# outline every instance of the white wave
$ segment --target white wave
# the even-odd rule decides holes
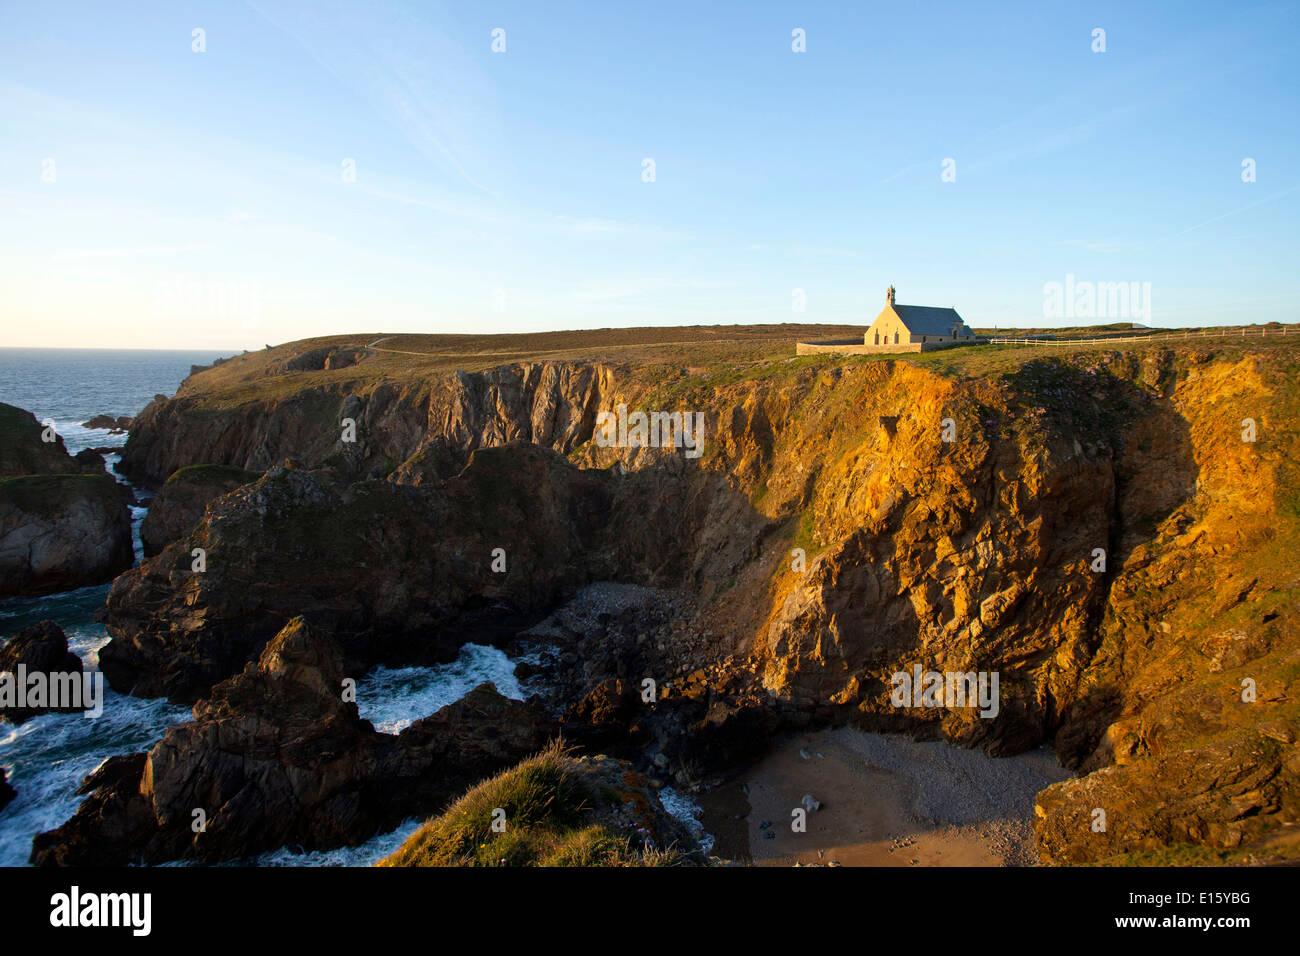
[[[665,811],[684,824],[696,839],[704,853],[710,853],[715,843],[715,838],[705,830],[700,819],[703,811],[699,804],[690,796],[679,793],[671,787],[664,787],[657,792]]]
[[[52,420],[56,432],[63,440],[66,448],[71,455],[88,448],[119,447],[124,445],[128,437],[126,433],[113,434],[107,429],[84,427],[80,422],[62,421],[56,419],[48,419],[37,415],[43,425],[47,420]]]
[[[172,725],[191,719],[189,710],[161,700],[124,696],[105,686],[104,709],[99,719],[88,719],[78,714],[47,714],[15,727],[0,723],[0,761],[18,795],[0,814],[0,866],[26,865],[33,838],[37,833],[56,828],[72,816],[84,798],[76,793],[82,779],[110,756],[148,751]],[[459,699],[482,682],[491,681],[504,696],[523,700],[523,693],[513,671],[516,663],[498,648],[467,643],[455,662],[430,667],[376,668],[357,683],[359,712],[382,732],[393,733]],[[103,600],[103,586],[26,601],[0,615],[31,620],[69,610],[69,598],[88,605],[74,623],[64,625],[70,646],[91,670],[98,668],[98,652],[109,640],[104,628],[84,613]],[[409,820],[393,831],[377,836],[361,845],[328,851],[301,852],[284,847],[256,859],[256,866],[368,866],[394,851],[421,821]]]
[[[189,711],[162,700],[149,700],[121,695],[105,686],[102,716],[91,720],[80,714],[49,714],[29,720],[17,727],[2,725],[5,732],[0,738],[0,762],[18,795],[0,814],[0,866],[25,865],[28,860],[34,835],[57,827],[73,815],[83,798],[75,793],[83,778],[110,756],[145,751],[160,739],[170,725],[189,719]]]
[[[463,697],[476,686],[490,680],[504,697],[523,700],[525,696],[513,672],[517,662],[495,647],[466,643],[455,661],[436,666],[399,668],[376,667],[357,683],[357,703],[360,714],[382,732],[396,734],[414,722]]]
[[[406,839],[417,830],[423,821],[409,818],[392,831],[377,836],[361,845],[322,851],[301,851],[284,848],[264,854],[256,859],[255,866],[371,866],[397,850]]]

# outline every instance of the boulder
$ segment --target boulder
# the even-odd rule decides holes
[[[78,681],[83,671],[83,663],[80,657],[69,650],[66,636],[60,627],[52,621],[45,620],[23,628],[0,648],[0,672],[18,673],[19,665],[23,666],[27,674],[39,672],[48,676],[55,674],[78,674]],[[25,720],[50,712],[79,712],[76,707],[0,707],[0,719],[21,725]]]

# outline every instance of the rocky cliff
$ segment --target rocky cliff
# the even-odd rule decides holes
[[[1048,358],[994,351],[908,362],[815,357],[693,367],[668,363],[532,362],[426,380],[363,376],[366,363],[327,373],[352,379],[204,390],[195,379],[174,400],[152,404],[134,423],[126,457],[134,474],[156,482],[184,465],[208,462],[256,470],[295,460],[213,503],[190,534],[117,582],[104,613],[114,640],[100,656],[114,686],[192,699],[245,665],[292,615],[306,612],[335,635],[351,668],[383,661],[444,659],[468,635],[506,641],[590,582],[607,579],[689,595],[676,620],[651,629],[602,627],[607,646],[559,652],[548,679],[576,732],[599,727],[599,740],[638,740],[673,770],[707,775],[746,754],[725,741],[757,743],[778,727],[839,722],[945,738],[999,755],[1051,741],[1065,763],[1086,775],[1043,792],[1038,835],[1046,859],[1075,863],[1188,843],[1226,853],[1286,855],[1275,839],[1294,818],[1296,594],[1296,368],[1289,349],[1202,348],[1090,350]],[[618,407],[702,413],[705,443],[699,459],[667,447],[604,447],[594,439],[596,414]],[[893,676],[914,670],[998,676],[996,709],[893,700]],[[639,704],[636,688],[645,675],[671,687],[654,713]],[[1093,830],[1092,811],[1111,806],[1109,829]],[[208,570],[192,571],[193,549],[204,549]],[[344,418],[356,424],[356,442],[342,441]],[[507,571],[491,568],[499,546]]]
[[[41,425],[30,412],[0,403],[0,597],[46,593],[105,582],[133,563],[129,508],[130,492],[105,472],[102,459],[90,452],[71,457],[57,434]]]
[[[215,464],[259,472],[288,459],[310,466],[333,465],[353,477],[385,477],[404,464],[403,477],[412,482],[457,471],[475,448],[525,441],[566,453],[589,436],[602,397],[610,388],[611,371],[598,365],[528,363],[473,373],[456,372],[433,381],[388,381],[355,376],[338,382],[311,383],[282,395],[244,388],[216,396],[184,388],[175,398],[153,402],[135,419],[118,468],[123,474],[145,485],[160,485],[177,469],[194,464]],[[345,440],[344,420],[352,421],[355,440]]]

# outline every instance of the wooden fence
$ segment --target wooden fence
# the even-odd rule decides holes
[[[1246,327],[1216,331],[1205,329],[1198,332],[1190,330],[1125,337],[1117,336],[1084,339],[1078,338],[1046,339],[1027,338],[993,337],[985,339],[988,344],[1003,345],[1021,345],[1068,346],[1138,342],[1187,341],[1207,337],[1219,338],[1230,337],[1244,338],[1250,336],[1286,336],[1294,331],[1300,336],[1300,327],[1285,326],[1271,331],[1266,327]]]

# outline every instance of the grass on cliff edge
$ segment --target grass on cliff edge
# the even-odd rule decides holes
[[[1098,350],[1229,346],[1244,349],[1300,346],[1300,329],[1270,326],[1268,336],[1251,327],[1249,336],[1223,338],[1199,334],[1216,330],[1194,330],[1187,339],[1167,338],[1147,342],[1027,346],[975,345],[924,353],[796,356],[796,342],[860,338],[869,321],[853,325],[785,324],[573,330],[558,332],[478,335],[365,334],[339,335],[299,340],[236,356],[187,378],[177,396],[195,400],[190,415],[236,406],[252,401],[279,400],[325,387],[319,397],[332,411],[343,393],[363,393],[378,382],[423,385],[459,370],[473,372],[527,362],[610,363],[639,371],[648,383],[672,388],[717,387],[738,381],[788,376],[806,367],[825,368],[879,362],[906,362],[954,379],[976,378],[1016,368],[1030,360]],[[358,364],[334,370],[290,371],[285,367],[294,357],[324,348],[350,349],[365,352]],[[1076,336],[1103,336],[1114,327],[1077,327],[1050,330],[1061,341]],[[1006,328],[999,335],[1030,335],[1033,330]]]
[[[251,471],[236,467],[216,464],[196,464],[179,468],[168,477],[166,484],[172,485],[189,484],[217,484],[229,482],[239,484],[251,483],[261,476],[261,472]]]
[[[576,763],[558,740],[536,755],[472,788],[443,814],[426,822],[395,852],[377,865],[392,867],[464,866],[477,867],[525,866],[671,866],[685,861],[676,851],[638,848],[625,836],[587,820],[588,813],[603,797],[593,792],[576,771]],[[493,814],[503,808],[508,823],[505,832],[493,832]]]

